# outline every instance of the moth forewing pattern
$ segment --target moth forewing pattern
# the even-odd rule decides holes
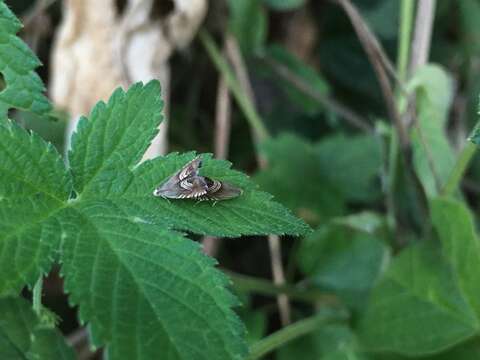
[[[199,170],[202,165],[202,161],[200,157],[196,157],[179,170],[169,178],[161,185],[154,190],[153,195],[164,198],[173,199],[194,199],[200,201],[212,200],[217,201],[231,199],[237,197],[242,194],[242,190],[230,184],[199,175]]]

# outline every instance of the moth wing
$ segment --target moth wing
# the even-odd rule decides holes
[[[212,200],[226,200],[234,198],[240,196],[243,192],[243,190],[233,185],[228,183],[210,179],[206,178],[207,183],[208,185],[207,194],[205,195],[205,199]]]
[[[154,190],[154,196],[165,196],[161,194],[173,194],[177,191],[182,191],[179,187],[179,183],[183,180],[189,177],[193,176],[197,176],[202,163],[201,157],[197,157],[188,163],[175,173],[171,176],[163,183]]]
[[[163,185],[159,187],[154,191],[154,195],[163,197],[167,198],[178,199],[198,198],[208,193],[207,192],[208,186],[204,178],[200,176],[191,176],[187,178],[187,179],[170,184],[168,182]]]
[[[188,163],[181,169],[175,174],[178,178],[181,181],[191,176],[198,176],[199,174],[199,170],[202,165],[202,161],[200,157],[198,156]]]

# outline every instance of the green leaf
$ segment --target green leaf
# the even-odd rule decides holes
[[[261,149],[265,154],[269,167],[257,174],[255,180],[264,188],[275,195],[279,200],[311,223],[317,223],[334,216],[341,215],[344,211],[343,197],[340,191],[327,177],[326,172],[322,170],[314,146],[291,134],[284,134],[263,144]]]
[[[194,153],[181,155],[173,154],[142,163],[133,172],[134,179],[123,193],[114,193],[108,196],[112,201],[126,211],[133,211],[136,215],[147,219],[158,224],[179,230],[186,230],[197,233],[219,236],[233,236],[270,233],[298,235],[308,232],[309,228],[281,205],[271,200],[271,195],[257,190],[255,185],[246,175],[230,170],[230,163],[224,161],[212,160],[205,155],[201,173],[219,180],[226,181],[243,189],[244,193],[238,198],[213,204],[209,202],[192,203],[191,201],[170,201],[163,199],[155,198],[151,195],[155,187],[164,181],[188,162],[194,158]]]
[[[45,114],[51,110],[51,106],[49,102],[43,94],[45,89],[41,80],[34,70],[41,63],[28,47],[16,34],[22,26],[16,17],[1,0],[0,5],[0,72],[3,77],[3,89],[0,93],[0,118],[5,118],[7,115],[7,111],[11,108],[26,110],[40,115]]]
[[[460,344],[449,350],[443,353],[431,357],[423,358],[426,360],[467,360],[476,359],[480,358],[480,342],[477,338],[472,340],[465,343]]]
[[[470,306],[477,313],[477,319],[480,319],[480,284],[477,280],[480,273],[480,243],[476,234],[474,217],[466,206],[460,202],[455,200],[439,198],[431,201],[432,222],[436,229],[442,243],[445,256],[452,266],[456,279],[463,294]]]
[[[33,285],[41,273],[47,272],[53,259],[53,252],[58,248],[62,233],[58,224],[51,216],[61,209],[70,195],[71,187],[71,179],[59,155],[53,147],[34,134],[29,134],[14,123],[7,121],[0,124],[0,274],[0,293],[19,291],[25,284]]]
[[[380,351],[390,351],[412,356],[424,355],[441,351],[465,340],[477,334],[480,326],[474,310],[464,297],[450,266],[430,241],[408,248],[395,258],[385,276],[374,290],[359,329],[364,346],[369,350]]]
[[[360,232],[342,225],[336,225],[332,220],[332,225],[322,226],[303,240],[298,255],[299,265],[307,275],[309,280],[321,289],[336,292],[350,307],[359,308],[364,306],[370,290],[375,284],[387,265],[390,257],[388,249],[379,238],[364,232]]]
[[[341,134],[329,137],[323,140],[316,145],[316,152],[320,160],[320,165],[326,177],[340,189],[344,196],[352,201],[365,201],[373,199],[379,195],[379,183],[376,184],[374,180],[379,177],[382,164],[382,160],[381,147],[379,142],[375,137],[362,135],[352,136],[346,136]]]
[[[30,359],[28,360],[75,359],[74,351],[68,347],[60,333],[46,325],[42,324],[36,315],[32,310],[30,304],[21,298],[15,298],[0,298],[0,359],[19,360]]]
[[[275,10],[285,11],[288,10],[293,10],[304,5],[306,1],[307,0],[263,0],[264,3],[268,6]]]
[[[146,85],[136,84],[127,92],[116,90],[107,104],[99,103],[89,117],[81,120],[69,156],[73,181],[56,152],[37,137],[10,123],[0,124],[0,164],[1,174],[0,195],[4,206],[0,207],[0,269],[5,276],[0,277],[1,290],[18,290],[22,284],[34,282],[55,258],[63,264],[62,271],[72,304],[78,305],[81,322],[89,322],[94,346],[105,346],[110,359],[151,359],[160,356],[170,359],[242,359],[247,353],[243,326],[231,309],[238,302],[226,289],[229,281],[214,268],[215,262],[202,254],[197,245],[175,230],[187,230],[201,234],[236,236],[243,234],[303,234],[310,229],[279,204],[271,201],[271,195],[256,190],[256,185],[244,175],[230,169],[230,164],[204,155],[205,164],[201,173],[237,185],[245,191],[240,197],[228,201],[196,203],[188,200],[169,201],[153,196],[153,189],[191,160],[196,154],[174,154],[137,164],[156,133],[160,118],[159,82],[153,81]]]
[[[267,30],[267,15],[260,1],[261,0],[244,0],[240,1],[234,0],[229,0],[230,18],[229,29],[235,36],[243,52],[247,54],[261,50],[266,42]]]
[[[455,163],[455,154],[448,140],[446,133],[446,123],[450,106],[452,102],[453,90],[452,81],[443,69],[436,65],[425,65],[417,70],[408,85],[408,90],[416,90],[417,112],[417,126],[413,127],[412,136],[413,155],[415,168],[428,196],[435,196],[438,192],[438,186],[442,187],[449,176]]]
[[[323,95],[326,97],[330,91],[328,83],[317,71],[307,65],[288,51],[287,49],[279,45],[272,45],[266,51],[266,56],[270,57],[279,64],[287,68],[300,79],[304,81],[319,94]],[[280,86],[283,91],[285,91],[291,101],[298,106],[301,111],[312,115],[322,110],[323,106],[317,101],[311,98],[296,88],[292,87],[291,83],[282,78],[275,78],[276,81],[280,82]]]
[[[160,98],[160,86],[158,82],[153,81],[144,86],[140,83],[131,86],[126,94],[120,87],[112,95],[107,104],[100,102],[95,106],[90,115],[89,119],[82,117],[72,138],[72,148],[69,154],[70,163],[74,177],[74,186],[76,191],[82,194],[82,198],[93,197],[110,192],[115,193],[121,191],[132,179],[126,169],[132,169],[140,160],[157,132],[157,128],[161,121],[161,111],[163,107],[163,103]]]
[[[226,277],[212,266],[215,262],[201,253],[198,245],[173,232],[144,222],[138,218],[132,218],[108,202],[89,201],[75,205],[63,218],[68,234],[64,242],[62,272],[66,279],[65,288],[71,295],[71,302],[80,305],[80,318],[90,321],[93,345],[100,346],[108,340],[108,354],[110,359],[152,359],[160,356],[166,359],[242,359],[246,352],[243,326],[231,309],[238,302],[225,288],[228,284]]]

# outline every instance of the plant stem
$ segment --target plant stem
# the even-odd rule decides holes
[[[398,50],[397,59],[397,74],[399,79],[403,82],[407,79],[407,74],[409,54],[409,48],[410,44],[413,20],[414,6],[414,0],[402,0],[401,3],[400,15],[399,34]]]
[[[280,285],[276,285],[267,280],[257,278],[226,271],[225,272],[232,280],[236,288],[243,291],[275,296],[281,294],[285,294],[295,300],[313,303],[339,304],[339,301],[337,297],[333,295],[325,293],[317,289],[301,289],[295,286],[286,284]]]
[[[42,306],[41,302],[43,285],[43,276],[40,276],[36,283],[35,284],[33,290],[33,300],[32,298],[33,305],[33,309],[37,315],[40,315],[41,310]]]
[[[456,162],[455,166],[452,171],[442,191],[442,195],[447,196],[452,196],[458,187],[461,180],[478,146],[470,142],[468,142],[459,155]]]
[[[258,138],[260,142],[270,137],[268,132],[254,106],[247,96],[242,90],[240,85],[229,65],[224,59],[221,54],[210,35],[204,30],[200,30],[199,36],[202,43],[217,69],[224,78],[229,88],[243,112]]]
[[[334,321],[346,320],[346,315],[330,312],[326,314],[320,314],[301,320],[278,331],[253,344],[250,349],[250,354],[247,358],[247,360],[251,360],[258,359],[292,340],[318,329],[322,325]]]
[[[401,6],[399,32],[399,37],[397,59],[397,74],[400,81],[404,83],[407,79],[407,74],[409,54],[409,49],[413,24],[414,0],[401,0]],[[399,154],[398,149],[399,145],[398,140],[397,133],[392,131],[389,145],[388,168],[388,190],[387,197],[388,219],[389,226],[396,228],[395,202],[394,195],[397,176]],[[406,102],[405,95],[397,89],[397,108],[402,112],[402,103]]]

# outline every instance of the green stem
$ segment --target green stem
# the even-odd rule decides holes
[[[347,317],[345,313],[335,313],[329,312],[326,314],[320,314],[301,320],[282,329],[268,336],[252,345],[250,349],[250,354],[247,358],[247,360],[251,360],[258,359],[290,341],[314,331],[318,329],[320,326],[330,322],[337,321],[346,320]]]
[[[275,296],[281,294],[287,294],[291,299],[313,303],[335,304],[339,304],[339,301],[337,297],[333,295],[325,293],[317,289],[300,289],[294,286],[286,284],[282,285],[276,285],[269,281],[226,271],[225,272],[232,280],[235,287],[240,290],[246,292],[251,292]]]
[[[37,315],[40,315],[41,310],[42,306],[41,302],[43,285],[43,276],[40,276],[33,288],[33,309]]]
[[[211,37],[205,30],[200,30],[199,35],[201,41],[212,61],[221,75],[224,76],[226,83],[229,88],[250,125],[252,127],[260,142],[270,137],[267,129],[264,125],[262,120],[255,107],[243,91],[239,83],[229,65],[224,59],[221,53]]]
[[[407,78],[408,63],[410,48],[412,28],[413,28],[414,0],[401,0],[399,34],[397,54],[397,75],[400,81],[404,83]],[[399,151],[398,137],[396,133],[392,132],[389,148],[388,163],[388,192],[387,196],[388,222],[392,228],[396,226],[395,209],[395,201],[394,197],[396,180],[398,175],[397,172],[398,167]],[[397,88],[397,108],[402,112],[402,103],[405,102],[405,96]]]
[[[399,36],[397,60],[397,76],[401,81],[405,81],[407,77],[408,63],[409,55],[409,51],[413,21],[414,7],[414,0],[402,0],[401,3],[400,13]]]
[[[442,191],[442,195],[447,196],[451,196],[455,192],[458,187],[461,180],[478,146],[469,141],[458,156],[455,166],[452,171]]]

